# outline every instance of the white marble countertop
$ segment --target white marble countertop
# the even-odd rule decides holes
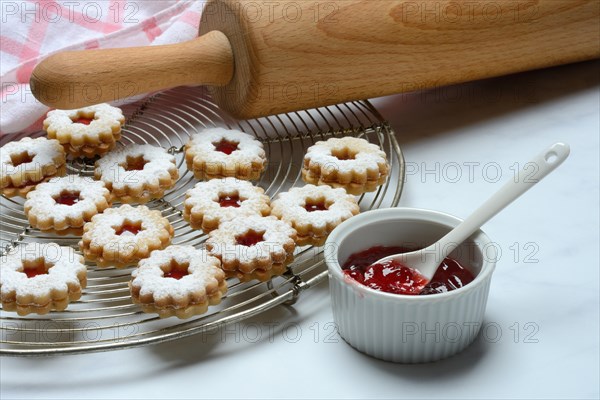
[[[0,358],[1,398],[322,398],[599,398],[599,185],[600,89],[597,62],[590,62],[419,93],[394,96],[372,101],[395,129],[407,162],[407,177],[401,205],[435,209],[464,217],[513,175],[516,163],[521,165],[556,140],[571,144],[571,156],[563,166],[483,227],[502,252],[492,283],[483,333],[465,352],[437,363],[421,365],[397,365],[372,359],[353,350],[334,333],[326,283],[306,293],[293,308],[278,308],[242,324],[233,325],[218,333],[139,349],[86,355],[36,359]]]

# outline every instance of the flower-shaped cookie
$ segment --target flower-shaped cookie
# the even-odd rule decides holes
[[[321,141],[316,143],[308,149],[303,161],[302,176],[304,181],[311,184],[345,188],[348,193],[356,195],[376,190],[378,186],[384,183],[389,173],[389,165],[386,158],[386,154],[378,146],[363,139],[351,137],[333,138],[326,141]]]
[[[227,292],[227,284],[225,280],[225,274],[220,267],[221,263],[216,257],[211,256],[204,250],[200,250],[190,246],[172,245],[163,250],[154,251],[149,257],[139,262],[139,268],[133,271],[130,286],[133,302],[141,305],[144,312],[153,313],[158,313],[160,317],[176,316],[180,318],[186,318],[206,312],[209,305],[215,305],[220,303],[222,296]]]
[[[245,180],[257,180],[266,166],[266,157],[262,143],[249,134],[240,131],[221,128],[210,128],[192,136],[190,140],[185,147],[185,156],[188,169],[193,172],[197,179],[206,180],[215,178],[232,177]]]
[[[206,233],[218,228],[220,222],[250,215],[268,216],[270,209],[270,198],[264,194],[264,189],[253,185],[249,182],[231,178],[215,179],[209,181],[197,183],[193,188],[187,191],[185,200],[183,217],[195,229],[201,229]]]
[[[117,208],[106,209],[102,214],[95,215],[92,220],[84,225],[84,232],[79,246],[87,260],[96,262],[98,266],[103,267],[113,266],[119,268],[135,264],[140,260],[149,256],[152,251],[164,248],[170,244],[174,231],[168,220],[161,215],[160,211],[152,210],[144,206],[133,207],[127,204]]]
[[[342,188],[334,188],[327,186],[316,186],[311,184],[298,188],[293,188],[288,192],[280,193],[272,205],[272,214],[290,224],[297,231],[298,235],[296,242],[300,245],[315,245],[320,246],[324,244],[327,237],[333,229],[344,221],[359,213],[360,209],[354,196],[350,195]]]
[[[66,171],[66,162],[64,150],[58,141],[41,138],[32,139],[27,137],[17,141],[9,142],[0,149],[0,186],[3,194],[8,197],[17,196],[24,196],[38,184],[55,176],[62,176]]]
[[[27,199],[24,205],[24,211],[32,227],[43,230],[65,231],[74,228],[82,228],[85,222],[89,222],[93,216],[103,211],[111,206],[111,196],[103,182],[94,180],[90,178],[73,175],[69,175],[64,177],[54,178],[48,182],[39,184],[35,189],[27,194]]]
[[[92,157],[105,154],[114,148],[116,143],[121,138],[121,128],[125,121],[122,111],[118,108],[104,103],[83,108],[71,110],[54,110],[49,112],[43,124],[49,138],[58,140],[65,148],[68,153],[76,157]]]
[[[3,311],[15,311],[20,315],[26,315],[31,313],[46,314],[52,310],[62,311],[68,306],[69,302],[77,300],[81,297],[82,289],[86,287],[87,271],[82,257],[76,254],[72,248],[60,246],[54,243],[41,244],[37,243],[30,243],[13,248],[7,255],[0,257],[0,295]]]
[[[292,260],[295,247],[296,231],[288,224],[273,217],[251,216],[223,222],[218,229],[209,233],[209,237],[206,242],[206,246],[210,253],[220,259],[227,275],[236,277],[241,281],[248,281],[254,279],[265,281],[269,280],[272,276],[281,275]]]
[[[162,148],[146,144],[142,145],[133,144],[110,152],[100,159],[96,161],[94,174],[96,179],[103,181],[116,199],[124,203],[145,203],[153,199],[164,197],[165,191],[174,187],[179,176],[175,158]]]

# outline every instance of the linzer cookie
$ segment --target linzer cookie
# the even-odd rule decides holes
[[[83,108],[71,110],[54,110],[49,112],[43,124],[49,138],[58,140],[65,148],[68,153],[76,157],[86,157],[91,158],[98,155],[103,155],[114,148],[116,143],[121,137],[121,128],[125,121],[122,110],[104,103]]]
[[[290,224],[298,233],[296,243],[300,245],[313,245],[320,246],[324,244],[327,237],[333,229],[346,220],[359,213],[360,209],[354,196],[350,195],[342,188],[332,188],[328,186],[316,186],[311,184],[298,188],[293,188],[288,192],[280,193],[272,204],[272,214]]]
[[[221,262],[215,257],[210,255],[204,250],[200,250],[190,246],[173,245],[165,249],[152,252],[149,258],[140,261],[138,268],[133,271],[130,287],[133,302],[141,305],[143,311],[149,313],[157,313],[161,317],[176,316],[180,318],[188,318],[194,315],[205,313],[210,305],[218,305],[227,290],[227,284],[225,280],[225,274],[221,268]]]
[[[83,228],[84,223],[89,222],[93,216],[103,211],[111,206],[111,194],[105,187],[104,182],[96,181],[91,178],[69,175],[64,177],[54,178],[48,182],[37,185],[35,189],[27,194],[27,199],[24,205],[24,211],[32,227],[42,230],[50,230],[58,232],[71,231],[72,229]]]
[[[308,149],[303,161],[302,176],[304,181],[311,184],[345,188],[348,193],[357,195],[375,190],[386,181],[389,171],[389,165],[386,158],[386,154],[378,146],[363,139],[350,137],[332,138],[326,141],[321,141],[316,143]]]
[[[52,310],[63,311],[70,302],[79,299],[86,284],[87,271],[82,257],[76,254],[72,248],[60,246],[54,243],[41,244],[37,243],[30,243],[13,248],[7,255],[0,257],[0,295],[3,311],[15,311],[20,315],[26,315],[31,313],[46,314]]]
[[[100,159],[96,161],[94,174],[96,179],[103,181],[111,192],[115,199],[123,203],[145,203],[153,199],[164,197],[165,191],[174,187],[179,176],[175,157],[162,148],[146,144],[142,145],[133,144],[110,152]]]
[[[184,203],[183,217],[195,229],[201,229],[206,233],[218,228],[219,224],[224,221],[243,217],[251,215],[266,216],[270,213],[270,198],[264,194],[264,189],[253,185],[249,182],[231,178],[224,179],[214,179],[209,181],[197,183],[193,188],[187,191]]]
[[[192,136],[190,140],[185,147],[186,162],[189,170],[193,172],[197,179],[204,180],[217,178],[232,177],[244,180],[257,180],[266,166],[266,157],[262,143],[250,135],[240,131],[221,128],[210,128]]]
[[[241,281],[248,281],[254,279],[262,281],[267,281],[273,277],[284,273],[288,264],[293,260],[293,254],[295,247],[296,231],[288,224],[279,220],[275,217],[267,217],[252,216],[233,220],[225,221],[217,229],[209,233],[209,237],[205,244],[210,253],[220,259],[224,270],[228,276],[236,277]]]
[[[84,232],[79,246],[83,253],[86,260],[96,262],[99,267],[108,267],[112,266],[120,268],[135,264],[140,260],[149,256],[152,251],[164,248],[170,244],[174,231],[168,220],[161,215],[160,211],[150,209],[144,206],[133,207],[127,204],[117,208],[106,209],[102,214],[95,215],[92,220],[84,225]]]
[[[66,171],[65,151],[58,141],[41,138],[32,139],[27,137],[17,141],[10,142],[0,148],[0,182],[2,194],[8,197],[17,196],[24,196],[29,192],[34,189],[37,184],[56,176],[63,176]]]

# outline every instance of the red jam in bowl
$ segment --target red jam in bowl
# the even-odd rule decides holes
[[[384,292],[407,295],[427,295],[448,292],[462,287],[471,282],[474,278],[473,274],[456,260],[448,257],[443,260],[430,282],[417,271],[394,260],[377,264],[378,259],[395,254],[408,252],[414,250],[401,247],[389,247],[377,246],[351,255],[342,268],[345,275],[370,288]]]

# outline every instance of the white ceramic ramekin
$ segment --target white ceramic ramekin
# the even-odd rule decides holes
[[[474,281],[460,289],[440,294],[421,296],[397,295],[371,289],[344,275],[341,267],[351,254],[379,245],[384,246],[426,247],[436,241],[462,221],[450,215],[434,211],[410,208],[391,208],[365,212],[346,221],[332,232],[325,245],[325,259],[328,267],[334,319],[340,334],[349,344],[358,350],[374,357],[392,362],[411,363],[430,362],[454,355],[468,346],[475,338],[481,327],[486,306],[490,283],[496,260],[496,247],[482,231],[478,231],[453,252],[450,256],[469,268],[476,276]]]

